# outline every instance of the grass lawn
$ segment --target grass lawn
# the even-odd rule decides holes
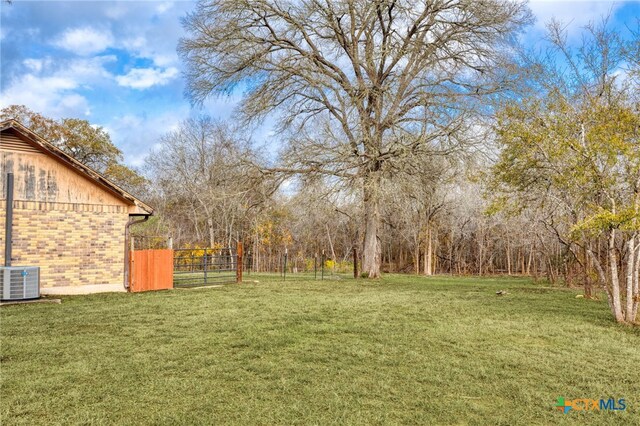
[[[348,279],[317,281],[288,277],[284,284],[278,277],[244,277],[261,282],[206,289],[184,289],[150,293],[64,297],[62,303],[11,306],[0,308],[0,405],[1,425],[22,424],[318,424],[505,424],[640,424],[640,328],[621,327],[612,321],[606,303],[574,298],[578,291],[547,287],[524,279],[429,278],[390,275],[375,283]],[[625,398],[628,409],[620,412],[558,412],[553,408],[557,398]],[[508,290],[507,296],[496,296],[496,290]]]

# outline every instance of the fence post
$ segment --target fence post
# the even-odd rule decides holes
[[[284,260],[283,275],[283,280],[286,281],[287,264],[288,256],[288,250],[289,249],[285,248]]]
[[[359,275],[358,270],[358,262],[357,251],[356,247],[353,247],[353,253],[354,271],[354,278],[357,279],[358,279]]]
[[[325,279],[324,278],[324,270],[325,258],[325,254],[324,250],[322,250],[321,265],[321,280]]]
[[[207,249],[205,249],[204,252],[203,260],[204,278],[204,283],[206,286],[207,282],[207,259],[208,255],[207,253]]]
[[[238,283],[242,283],[242,265],[243,249],[242,242],[238,242],[237,245],[237,250],[236,271],[236,282]]]

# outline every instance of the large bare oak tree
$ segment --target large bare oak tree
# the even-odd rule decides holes
[[[212,96],[245,90],[239,113],[247,121],[259,120],[274,112],[283,132],[288,131],[291,141],[281,172],[327,175],[360,185],[364,207],[364,254],[363,270],[370,278],[380,275],[380,188],[384,179],[393,179],[417,161],[428,161],[429,156],[446,154],[473,135],[475,129],[470,123],[471,116],[482,111],[481,100],[506,90],[511,76],[507,66],[516,33],[532,19],[524,2],[505,0],[342,1],[318,0],[217,0],[201,2],[183,21],[189,36],[180,42],[179,50],[187,65],[188,93],[195,103]]]

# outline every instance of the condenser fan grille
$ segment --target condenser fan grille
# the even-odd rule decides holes
[[[40,297],[39,274],[39,267],[0,267],[0,296],[2,301],[23,300],[39,298]]]

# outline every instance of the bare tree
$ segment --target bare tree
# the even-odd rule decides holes
[[[509,74],[504,72],[515,33],[530,21],[530,14],[524,2],[504,0],[441,0],[419,1],[386,0],[320,1],[215,0],[199,2],[196,11],[182,21],[190,36],[180,41],[179,50],[187,65],[188,92],[196,103],[213,94],[231,93],[240,85],[246,89],[241,108],[242,117],[249,122],[277,111],[281,130],[293,130],[294,140],[282,172],[331,175],[360,185],[365,212],[363,272],[372,278],[380,275],[380,189],[383,181],[422,155],[445,153],[456,148],[474,132],[466,119],[479,110],[478,99],[505,90]]]
[[[160,139],[159,147],[147,157],[147,170],[154,184],[154,192],[163,217],[171,222],[174,229],[184,229],[184,223],[192,223],[185,239],[189,242],[204,243],[213,248],[217,244],[229,246],[240,237],[241,231],[248,231],[250,218],[246,210],[260,205],[274,191],[265,185],[260,175],[254,168],[248,169],[243,160],[248,159],[258,162],[258,156],[248,141],[244,140],[225,123],[215,121],[208,117],[185,120],[177,130],[168,133]]]

